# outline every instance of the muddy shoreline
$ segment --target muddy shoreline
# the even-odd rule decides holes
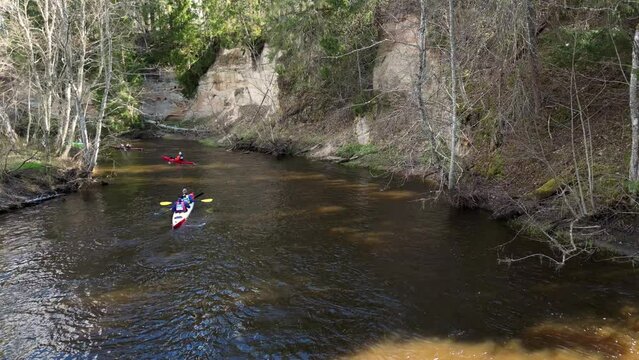
[[[86,176],[89,175],[76,168],[60,169],[62,168],[50,168],[47,173],[37,170],[28,170],[20,171],[14,174],[7,174],[2,180],[2,190],[0,193],[0,214],[26,207],[33,206],[64,195],[75,192],[90,179]]]

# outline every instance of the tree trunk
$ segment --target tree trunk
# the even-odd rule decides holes
[[[630,166],[629,177],[630,181],[639,181],[639,105],[637,97],[637,77],[639,70],[639,23],[635,29],[632,56],[632,65],[630,78],[629,97],[629,101],[632,129],[632,140]]]
[[[2,109],[0,109],[0,120],[2,123],[2,132],[7,138],[12,145],[16,144],[18,140],[18,137],[11,124],[9,118],[6,114],[6,112]]]
[[[29,70],[27,90],[27,116],[28,120],[26,136],[26,144],[29,144],[30,140],[31,133],[32,119],[32,110],[31,103],[32,99],[31,90],[32,85],[31,76],[31,70]],[[29,69],[31,69],[31,65],[29,65]]]
[[[430,142],[430,147],[432,159],[434,166],[439,169],[441,166],[436,147],[437,145],[433,130],[429,120],[423,93],[423,87],[426,81],[427,71],[427,55],[426,51],[427,25],[427,21],[428,17],[426,0],[420,0],[421,9],[420,24],[418,34],[419,68],[418,66],[417,80],[415,83],[415,92],[418,100],[418,104],[422,129],[427,138]]]
[[[456,167],[456,162],[457,128],[458,128],[456,112],[456,104],[457,100],[456,93],[456,85],[457,81],[456,76],[456,62],[455,57],[456,51],[455,28],[455,14],[454,10],[455,4],[455,0],[449,0],[449,7],[450,55],[451,79],[451,128],[450,151],[450,159],[448,179],[448,187],[450,191],[454,190],[456,179],[455,169]]]
[[[57,145],[59,153],[62,153],[65,145],[68,134],[71,117],[71,111],[72,107],[71,98],[71,85],[72,84],[68,83],[65,88],[65,98],[66,102],[65,109],[65,115],[63,121],[64,122],[60,125],[60,129],[58,133],[58,138]]]
[[[100,53],[101,61],[105,69],[104,78],[104,91],[100,108],[96,123],[96,131],[90,160],[87,171],[92,171],[96,165],[99,153],[102,129],[107,107],[112,75],[112,67],[113,63],[112,58],[112,42],[110,24],[110,19],[111,13],[109,5],[110,5],[110,0],[105,0],[102,10],[103,11],[102,16],[104,22],[100,30]]]
[[[531,93],[533,98],[532,111],[534,117],[536,118],[539,114],[541,106],[541,99],[539,87],[539,77],[540,75],[537,40],[537,12],[535,8],[533,0],[527,0],[526,2],[527,10],[526,8],[527,18],[527,38],[529,54],[530,70],[530,79]]]

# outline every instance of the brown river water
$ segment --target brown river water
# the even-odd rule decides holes
[[[546,264],[529,261],[510,266],[498,264],[498,257],[522,256],[543,247],[531,241],[515,240],[499,253],[495,247],[512,240],[515,233],[483,212],[453,209],[444,203],[414,201],[429,195],[424,184],[371,176],[370,172],[300,159],[276,160],[266,155],[233,153],[189,142],[144,142],[145,152],[117,153],[100,167],[102,175],[116,171],[109,186],[93,187],[47,203],[0,216],[0,358],[15,359],[125,358],[134,359],[338,359],[639,359],[639,272],[630,266],[596,262],[574,262],[558,272]],[[215,199],[211,204],[197,203],[186,227],[171,231],[170,216],[158,203],[174,200],[184,185]],[[177,153],[178,147],[198,166],[172,166],[160,161],[160,155]]]

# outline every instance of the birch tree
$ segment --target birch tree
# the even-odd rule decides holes
[[[6,89],[5,82],[10,86],[12,85],[10,80],[4,80],[0,78],[0,95],[2,98],[0,101],[0,134],[4,135],[7,138],[11,145],[15,145],[18,141],[18,137],[11,123],[11,119],[7,114],[10,105],[15,102],[15,90],[10,88]],[[6,76],[14,72],[10,63],[5,60],[8,56],[7,52],[8,48],[7,32],[3,25],[4,21],[2,14],[0,14],[0,74]],[[4,2],[0,2],[0,4],[4,4]]]
[[[454,189],[456,181],[456,150],[458,126],[457,115],[457,95],[456,91],[457,87],[456,57],[455,25],[455,0],[448,0],[449,12],[448,16],[449,26],[450,57],[451,79],[451,126],[450,149],[450,158],[448,178],[448,187],[451,191]]]
[[[434,131],[430,121],[423,92],[427,79],[428,68],[427,49],[428,21],[428,7],[427,0],[420,0],[420,22],[418,32],[418,49],[419,55],[418,72],[416,78],[415,87],[414,91],[418,101],[418,106],[420,114],[420,119],[422,130],[430,142],[430,150],[434,166],[441,169],[441,163],[440,156],[437,150],[437,144]]]
[[[39,145],[43,146],[47,155],[68,156],[75,138],[79,135],[84,146],[82,159],[85,169],[91,172],[97,163],[103,128],[107,119],[113,73],[114,53],[112,23],[117,3],[107,0],[18,0],[0,4],[2,13],[8,14],[6,28],[10,55],[7,60],[15,70],[15,76],[26,85],[26,112],[28,117],[27,138],[39,138]],[[3,130],[7,130],[6,121],[2,120]],[[31,113],[36,114],[32,128]]]
[[[639,23],[634,31],[632,54],[632,65],[630,78],[629,95],[629,101],[632,131],[632,137],[631,154],[629,176],[630,181],[639,181],[639,105],[637,95],[637,77],[639,70]]]
[[[112,40],[111,25],[111,13],[110,0],[100,0],[100,6],[102,23],[100,27],[100,60],[104,75],[103,92],[102,99],[96,121],[95,128],[96,128],[92,147],[85,147],[92,150],[88,153],[90,157],[86,163],[88,171],[92,171],[97,163],[103,125],[105,119],[106,111],[111,85],[113,66]]]

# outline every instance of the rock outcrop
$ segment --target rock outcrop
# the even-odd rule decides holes
[[[395,22],[389,22],[382,25],[382,37],[386,40],[379,46],[377,59],[373,72],[373,86],[376,91],[385,92],[407,92],[411,91],[416,77],[419,53],[416,47],[417,41],[417,29],[418,19],[412,16],[401,21]]]
[[[417,126],[420,120],[415,93],[415,85],[419,68],[419,58],[418,39],[419,19],[413,15],[404,15],[403,17],[390,19],[381,26],[381,36],[384,40],[380,45],[377,52],[376,62],[373,71],[373,87],[379,96],[386,98],[390,105],[382,109],[375,116],[376,122],[372,130],[373,141],[378,136],[387,137],[397,135],[397,132],[389,131],[393,124],[402,123],[401,128],[412,128],[417,136],[423,136],[421,126]],[[422,86],[422,93],[424,97],[429,124],[436,137],[444,142],[449,142],[450,122],[451,117],[450,108],[449,85],[450,73],[444,53],[437,49],[426,49],[426,78]],[[417,143],[426,143],[426,139],[422,137],[410,141],[412,148]],[[458,153],[462,150],[457,148]]]
[[[181,87],[178,82],[174,71],[169,69],[155,69],[145,74],[145,78],[143,86],[141,106],[142,115],[145,120],[160,121],[175,119],[182,119],[190,105],[190,101],[183,96],[181,92]]]
[[[195,99],[186,115],[188,119],[210,118],[219,126],[227,127],[242,119],[263,119],[279,112],[279,91],[274,62],[270,57],[270,51],[267,45],[258,58],[253,58],[247,49],[238,48],[221,50],[214,63],[200,81]]]

